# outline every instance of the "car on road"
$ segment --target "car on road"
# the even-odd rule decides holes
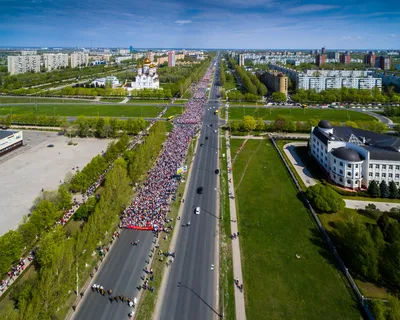
[[[195,212],[196,215],[199,215],[200,213],[200,207],[196,207]]]
[[[202,194],[203,192],[203,187],[199,187],[198,186],[197,191],[198,194]]]
[[[219,169],[216,169],[215,172],[215,174],[219,174]]]
[[[205,144],[202,143],[200,143],[200,147],[201,147]]]
[[[208,140],[208,136],[207,137],[206,135],[205,140]]]
[[[49,148],[53,148],[54,146],[54,144],[50,144],[46,146]]]

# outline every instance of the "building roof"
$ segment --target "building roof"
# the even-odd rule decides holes
[[[320,128],[327,129],[332,129],[333,127],[331,123],[327,120],[322,120],[318,123],[318,127]]]
[[[5,130],[1,130],[0,133],[0,139],[3,139],[8,137],[16,133],[18,131],[10,131],[6,130],[5,132]]]
[[[344,147],[340,147],[340,148],[335,149],[332,151],[332,155],[340,159],[353,162],[358,162],[362,161],[362,160],[359,154],[355,151],[349,148]]]
[[[146,57],[143,62],[143,64],[150,64],[151,63],[150,59]]]

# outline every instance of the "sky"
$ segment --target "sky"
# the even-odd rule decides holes
[[[0,46],[37,47],[110,47],[159,48],[221,48],[244,49],[316,49],[325,46],[329,49],[400,49],[400,0],[329,0],[307,0],[303,1],[293,0],[155,0],[134,1],[128,0],[0,0]]]

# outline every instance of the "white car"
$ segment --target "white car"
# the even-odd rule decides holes
[[[196,215],[199,215],[200,213],[200,207],[196,207],[195,212]]]

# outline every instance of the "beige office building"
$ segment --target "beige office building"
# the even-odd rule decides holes
[[[86,53],[78,52],[76,53],[72,53],[70,56],[70,64],[71,68],[76,68],[82,66],[87,66],[89,62],[89,55]]]
[[[47,71],[51,71],[51,70],[63,68],[68,67],[69,63],[68,54],[56,53],[58,54],[51,53],[49,54],[43,54],[43,64]]]
[[[276,92],[280,92],[284,93],[287,97],[288,93],[288,77],[286,77],[283,73],[273,70],[272,71],[266,72],[260,75],[259,77],[261,82],[263,82],[267,87],[270,91]]]
[[[8,56],[8,71],[11,75],[15,74],[19,74],[33,71],[36,72],[40,72],[40,67],[41,57],[38,55],[26,55],[22,56]]]

